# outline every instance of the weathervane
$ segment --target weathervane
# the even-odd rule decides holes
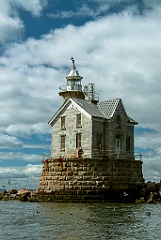
[[[75,61],[74,57],[71,57],[71,58],[73,65],[73,70],[76,69]]]

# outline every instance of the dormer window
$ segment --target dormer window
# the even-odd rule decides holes
[[[77,128],[81,128],[82,126],[81,114],[76,114],[76,126]]]
[[[61,119],[61,129],[63,130],[67,129],[65,127],[65,116],[62,116]]]

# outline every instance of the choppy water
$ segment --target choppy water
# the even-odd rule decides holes
[[[161,240],[161,205],[131,204],[97,204],[63,203],[33,203],[13,201],[7,202],[0,202],[0,240],[16,240],[20,239],[41,240],[55,240],[59,239],[74,240],[94,240],[98,239],[103,240],[111,239],[120,240],[129,239],[133,240],[137,239],[146,240]]]

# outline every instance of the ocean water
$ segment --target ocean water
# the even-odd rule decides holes
[[[161,205],[131,204],[117,204],[99,203],[95,204],[69,203],[35,203],[12,201],[4,202],[0,200],[0,240],[16,240],[20,239],[40,240],[55,240],[59,239],[74,240],[94,240],[98,239],[103,240],[111,239],[120,240],[133,240],[137,239],[144,240],[161,240]]]

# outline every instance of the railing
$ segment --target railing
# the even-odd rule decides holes
[[[59,88],[60,92],[73,91],[82,91],[82,85],[78,85],[74,84],[75,85],[68,85],[60,86]]]
[[[42,160],[50,159],[51,157],[51,153],[47,153],[45,151],[42,155]]]
[[[115,150],[111,150],[93,149],[82,149],[82,153],[80,156],[78,153],[78,149],[74,150],[76,151],[70,152],[66,150],[62,152],[62,151],[53,156],[56,158],[72,158],[70,157],[77,158],[81,157],[86,158],[105,158],[122,159],[133,159],[138,161],[142,161],[142,154],[138,152],[130,152],[128,153],[120,151],[121,152],[116,152]],[[42,160],[50,159],[52,154],[44,152],[42,156]]]

